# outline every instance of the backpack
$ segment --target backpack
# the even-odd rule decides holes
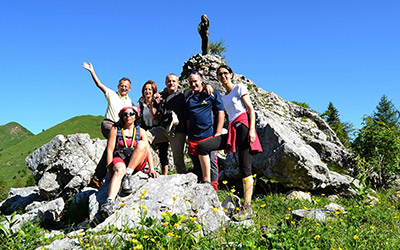
[[[114,151],[113,157],[119,157],[123,160],[125,161],[126,158],[130,158],[138,141],[140,140],[140,125],[134,128],[136,129],[135,138],[130,147],[127,147],[126,140],[125,142],[125,137],[121,128],[117,128],[117,136],[115,148],[117,148],[117,146],[120,140],[124,140],[125,147],[123,147]]]

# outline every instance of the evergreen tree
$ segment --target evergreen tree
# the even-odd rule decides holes
[[[353,130],[353,126],[351,123],[347,122],[341,122],[338,111],[331,101],[330,101],[327,109],[321,116],[328,124],[335,133],[344,146],[346,147],[350,146],[350,134]]]
[[[338,124],[336,123],[341,123],[340,121],[339,114],[338,110],[335,108],[332,102],[329,102],[328,108],[327,109],[322,115],[322,116],[326,121],[329,125]]]
[[[381,121],[389,126],[399,126],[399,110],[397,110],[391,100],[388,99],[386,95],[383,95],[380,100],[378,106],[376,107],[376,111],[374,111],[373,116],[374,120],[378,120]]]

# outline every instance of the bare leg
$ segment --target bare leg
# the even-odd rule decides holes
[[[168,165],[164,165],[163,167],[162,165],[162,174],[164,175],[168,175],[169,166]]]
[[[126,172],[126,167],[124,163],[117,163],[114,167],[116,171],[114,173],[111,179],[110,187],[108,197],[114,200],[117,195],[120,188],[122,179],[124,176]]]
[[[250,205],[252,197],[253,191],[253,178],[251,175],[242,179],[244,191],[244,206]]]
[[[199,155],[198,158],[199,158],[202,170],[203,178],[204,181],[210,181],[210,159],[209,155]]]
[[[146,155],[147,157],[149,152],[148,148],[147,143],[143,141],[138,141],[134,151],[130,159],[128,166],[128,168],[134,169],[146,159]]]

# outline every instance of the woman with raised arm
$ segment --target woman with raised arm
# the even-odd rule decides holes
[[[226,150],[238,153],[239,163],[239,168],[241,172],[244,191],[244,200],[243,205],[240,209],[239,213],[234,216],[234,219],[239,220],[245,219],[252,215],[251,201],[253,190],[253,180],[251,160],[253,155],[263,151],[255,129],[255,112],[248,93],[247,87],[242,84],[233,84],[232,80],[234,75],[232,69],[226,65],[218,67],[217,74],[218,80],[221,82],[226,91],[225,95],[222,98],[224,106],[229,118],[228,134],[216,136],[206,141],[201,142],[198,146],[198,151],[199,157],[202,167],[207,168],[210,163],[209,152],[216,150],[226,149]]]
[[[121,109],[119,113],[119,121],[111,128],[107,146],[107,159],[109,187],[108,199],[101,205],[100,212],[103,217],[109,217],[115,210],[115,199],[122,184],[122,192],[128,193],[132,191],[132,186],[129,182],[130,178],[126,178],[126,176],[131,175],[139,171],[143,171],[147,162],[149,166],[149,171],[148,173],[151,177],[158,178],[158,173],[154,171],[152,155],[149,149],[148,139],[145,130],[138,125],[138,118],[140,114],[140,110],[134,106],[129,106]]]
[[[142,90],[142,96],[139,100],[136,106],[140,109],[141,114],[140,118],[140,124],[143,129],[148,130],[154,127],[159,125],[158,115],[157,104],[154,100],[154,96],[157,92],[157,84],[153,81],[149,80],[143,85]],[[168,158],[168,151],[169,141],[152,145],[157,148],[163,175],[168,175],[168,167],[169,163]]]

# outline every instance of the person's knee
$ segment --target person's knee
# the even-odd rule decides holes
[[[119,163],[117,163],[114,167],[114,175],[118,176],[116,177],[121,177],[121,178],[125,175],[126,171],[126,167],[125,164]]]
[[[138,141],[136,145],[135,150],[146,152],[150,149],[149,144],[143,141]]]

